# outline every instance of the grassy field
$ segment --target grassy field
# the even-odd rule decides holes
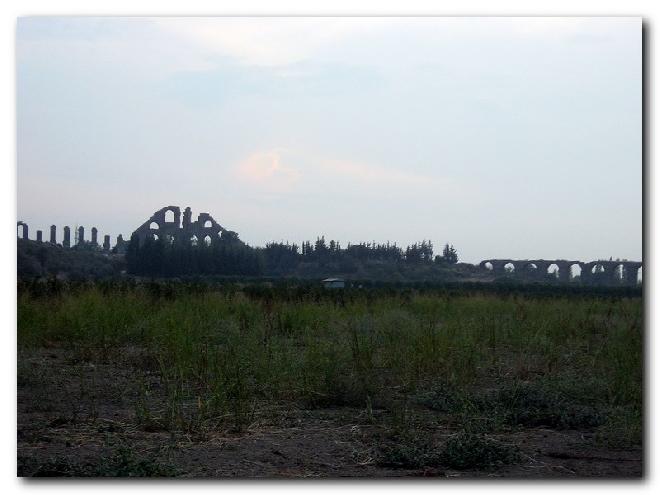
[[[114,286],[110,284],[40,291],[18,291],[18,475],[57,476],[474,476],[539,477],[640,476],[642,472],[643,329],[641,297],[496,295],[475,291],[352,290],[340,293],[296,289],[214,290],[187,285]]]

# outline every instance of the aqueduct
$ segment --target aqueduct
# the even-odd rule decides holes
[[[562,282],[567,283],[573,280],[579,280],[583,283],[594,284],[598,283],[607,284],[615,284],[636,285],[638,281],[639,270],[643,266],[642,262],[632,261],[608,261],[602,260],[587,262],[583,262],[576,260],[546,260],[542,259],[526,260],[502,259],[488,259],[480,262],[478,266],[485,270],[490,270],[495,276],[506,276],[517,279],[542,281],[553,277]],[[573,276],[573,268],[578,268],[580,272],[579,276]],[[550,270],[554,266],[557,270]]]

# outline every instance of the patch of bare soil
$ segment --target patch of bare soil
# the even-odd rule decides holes
[[[48,349],[19,356],[18,383],[18,476],[162,476],[232,478],[440,477],[445,478],[590,478],[594,477],[623,478],[640,477],[643,471],[642,448],[614,449],[596,444],[593,431],[558,431],[540,428],[518,430],[488,437],[517,447],[520,454],[516,463],[469,470],[450,469],[441,464],[415,469],[386,466],[379,462],[380,442],[385,428],[362,410],[355,408],[308,410],[284,404],[276,404],[260,407],[252,422],[241,433],[213,426],[190,432],[176,431],[138,421],[135,407],[140,395],[132,366],[78,362],[61,349]],[[437,419],[424,426],[429,435],[441,441],[456,433],[457,427]],[[153,375],[151,387],[154,404],[165,399],[159,395],[158,377]]]

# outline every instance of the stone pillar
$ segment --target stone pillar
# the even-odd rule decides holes
[[[638,281],[637,278],[639,268],[643,265],[640,263],[624,263],[624,280],[626,285],[632,286],[636,286]]]
[[[91,240],[92,244],[96,245],[98,244],[97,239],[98,231],[96,227],[93,227],[91,231]]]
[[[18,221],[17,226],[20,226],[22,230],[22,239],[28,240],[27,239],[29,238],[28,233],[29,235],[29,229],[27,224],[23,222],[19,222]]]
[[[117,236],[117,242],[115,246],[115,249],[118,254],[125,254],[127,248],[126,244],[127,244],[123,239],[122,235],[121,234]]]
[[[106,235],[104,236],[103,249],[105,251],[109,251],[110,249],[110,235]]]
[[[605,284],[610,285],[614,284],[618,282],[617,278],[615,276],[615,270],[618,265],[611,263],[603,263],[602,265],[604,269],[603,276]]]
[[[84,227],[82,226],[81,225],[78,229],[78,244],[81,245],[84,243]]]
[[[568,283],[570,280],[570,275],[571,271],[570,268],[570,264],[566,263],[561,263],[557,262],[559,263],[555,263],[558,267],[558,280],[563,283]]]
[[[37,242],[43,242],[42,239],[42,234],[43,234],[41,230],[37,230],[36,233],[37,239],[36,237]]]
[[[519,279],[523,278],[525,274],[524,269],[525,266],[527,262],[525,261],[515,261],[517,262],[512,262],[514,269],[513,275],[517,278]]]
[[[191,224],[191,215],[192,215],[190,207],[186,207],[184,211],[183,222],[183,230],[188,231]]]
[[[50,228],[50,243],[55,244],[56,244],[56,227],[55,225],[51,225]]]
[[[537,267],[536,274],[536,278],[540,280],[544,280],[547,278],[549,265],[553,264],[551,262],[543,261],[534,261],[534,263]]]
[[[65,226],[63,230],[63,241],[62,245],[66,248],[70,248],[71,244],[70,228],[69,226]]]
[[[492,273],[495,275],[502,275],[504,271],[504,264],[498,261],[491,261],[492,269]]]

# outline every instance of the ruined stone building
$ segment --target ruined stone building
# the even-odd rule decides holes
[[[162,239],[171,243],[190,243],[194,245],[201,243],[211,244],[220,238],[238,239],[238,235],[234,232],[226,229],[216,222],[214,218],[208,213],[200,213],[195,221],[192,221],[192,213],[190,207],[186,207],[182,214],[179,206],[166,206],[157,211],[133,233],[142,243],[149,239]]]

